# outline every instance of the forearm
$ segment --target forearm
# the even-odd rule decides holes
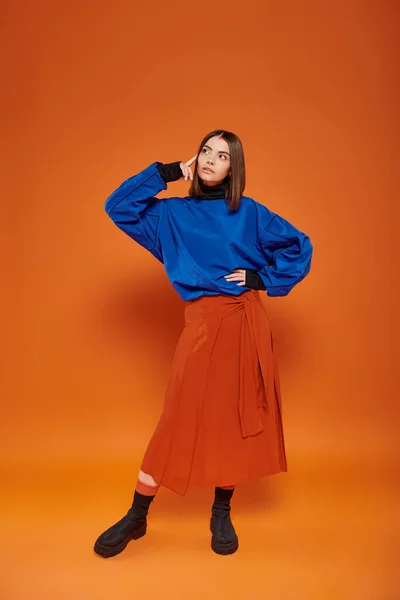
[[[165,183],[179,180],[183,176],[182,171],[180,167],[180,161],[175,161],[177,162],[169,163],[165,164],[161,163],[158,164],[158,170]]]
[[[245,286],[256,290],[265,290],[266,288],[264,283],[261,277],[257,271],[255,270],[247,269],[245,275]]]
[[[137,174],[125,180],[107,199],[105,203],[105,211],[114,221],[127,218],[131,220],[140,219],[141,215],[151,201],[155,200],[155,195],[163,190],[167,189],[167,185],[161,176],[158,169],[158,162],[155,162]]]
[[[280,250],[273,254],[272,264],[266,266],[259,270],[259,274],[263,281],[269,296],[286,296],[293,288],[305,278],[310,271],[313,251],[313,247],[307,235],[301,234],[296,242],[290,247]]]

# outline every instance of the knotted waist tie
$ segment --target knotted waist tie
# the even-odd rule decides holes
[[[279,386],[274,384],[278,376],[273,351],[273,344],[270,326],[266,311],[259,294],[256,290],[249,290],[238,296],[225,296],[203,297],[191,303],[201,305],[200,311],[207,324],[207,345],[210,350],[210,358],[222,319],[238,311],[242,312],[240,328],[239,385],[239,411],[242,435],[244,437],[255,435],[263,430],[263,426],[260,416],[260,409],[266,409],[271,399],[277,398],[280,402],[279,391]]]

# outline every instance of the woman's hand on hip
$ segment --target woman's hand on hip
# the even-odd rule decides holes
[[[243,286],[244,286],[246,281],[246,270],[242,269],[236,269],[229,274],[225,276],[224,276],[227,281],[232,281],[232,282],[236,281],[240,282],[236,285]]]

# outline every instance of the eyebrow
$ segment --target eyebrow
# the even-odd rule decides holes
[[[218,151],[218,153],[228,154],[226,155],[230,156],[228,152],[222,151]],[[210,149],[211,150],[213,149],[208,145],[206,144],[205,143],[203,147],[206,147]]]

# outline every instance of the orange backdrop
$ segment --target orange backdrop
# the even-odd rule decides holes
[[[395,401],[394,313],[398,284],[398,196],[395,189],[395,148],[398,138],[398,3],[391,1],[196,3],[136,3],[125,1],[14,2],[3,2],[3,155],[2,202],[4,250],[2,396],[3,571],[1,599],[218,598],[225,592],[232,599],[385,600],[396,596],[391,554],[397,534],[395,519]],[[183,303],[169,282],[160,263],[116,228],[104,212],[104,201],[117,185],[155,160],[170,162],[192,157],[203,134],[217,127],[235,131],[244,143],[247,171],[246,192],[309,234],[315,248],[311,274],[285,298],[264,298],[270,314],[280,365],[289,472],[239,487],[234,498],[232,515],[241,547],[232,557],[220,557],[210,551],[208,523],[212,490],[192,488],[184,499],[163,488],[151,509],[148,534],[115,559],[103,560],[92,553],[94,538],[126,512],[131,500],[142,455],[160,414],[174,350],[183,325]],[[160,196],[184,195],[189,185],[178,181]]]

